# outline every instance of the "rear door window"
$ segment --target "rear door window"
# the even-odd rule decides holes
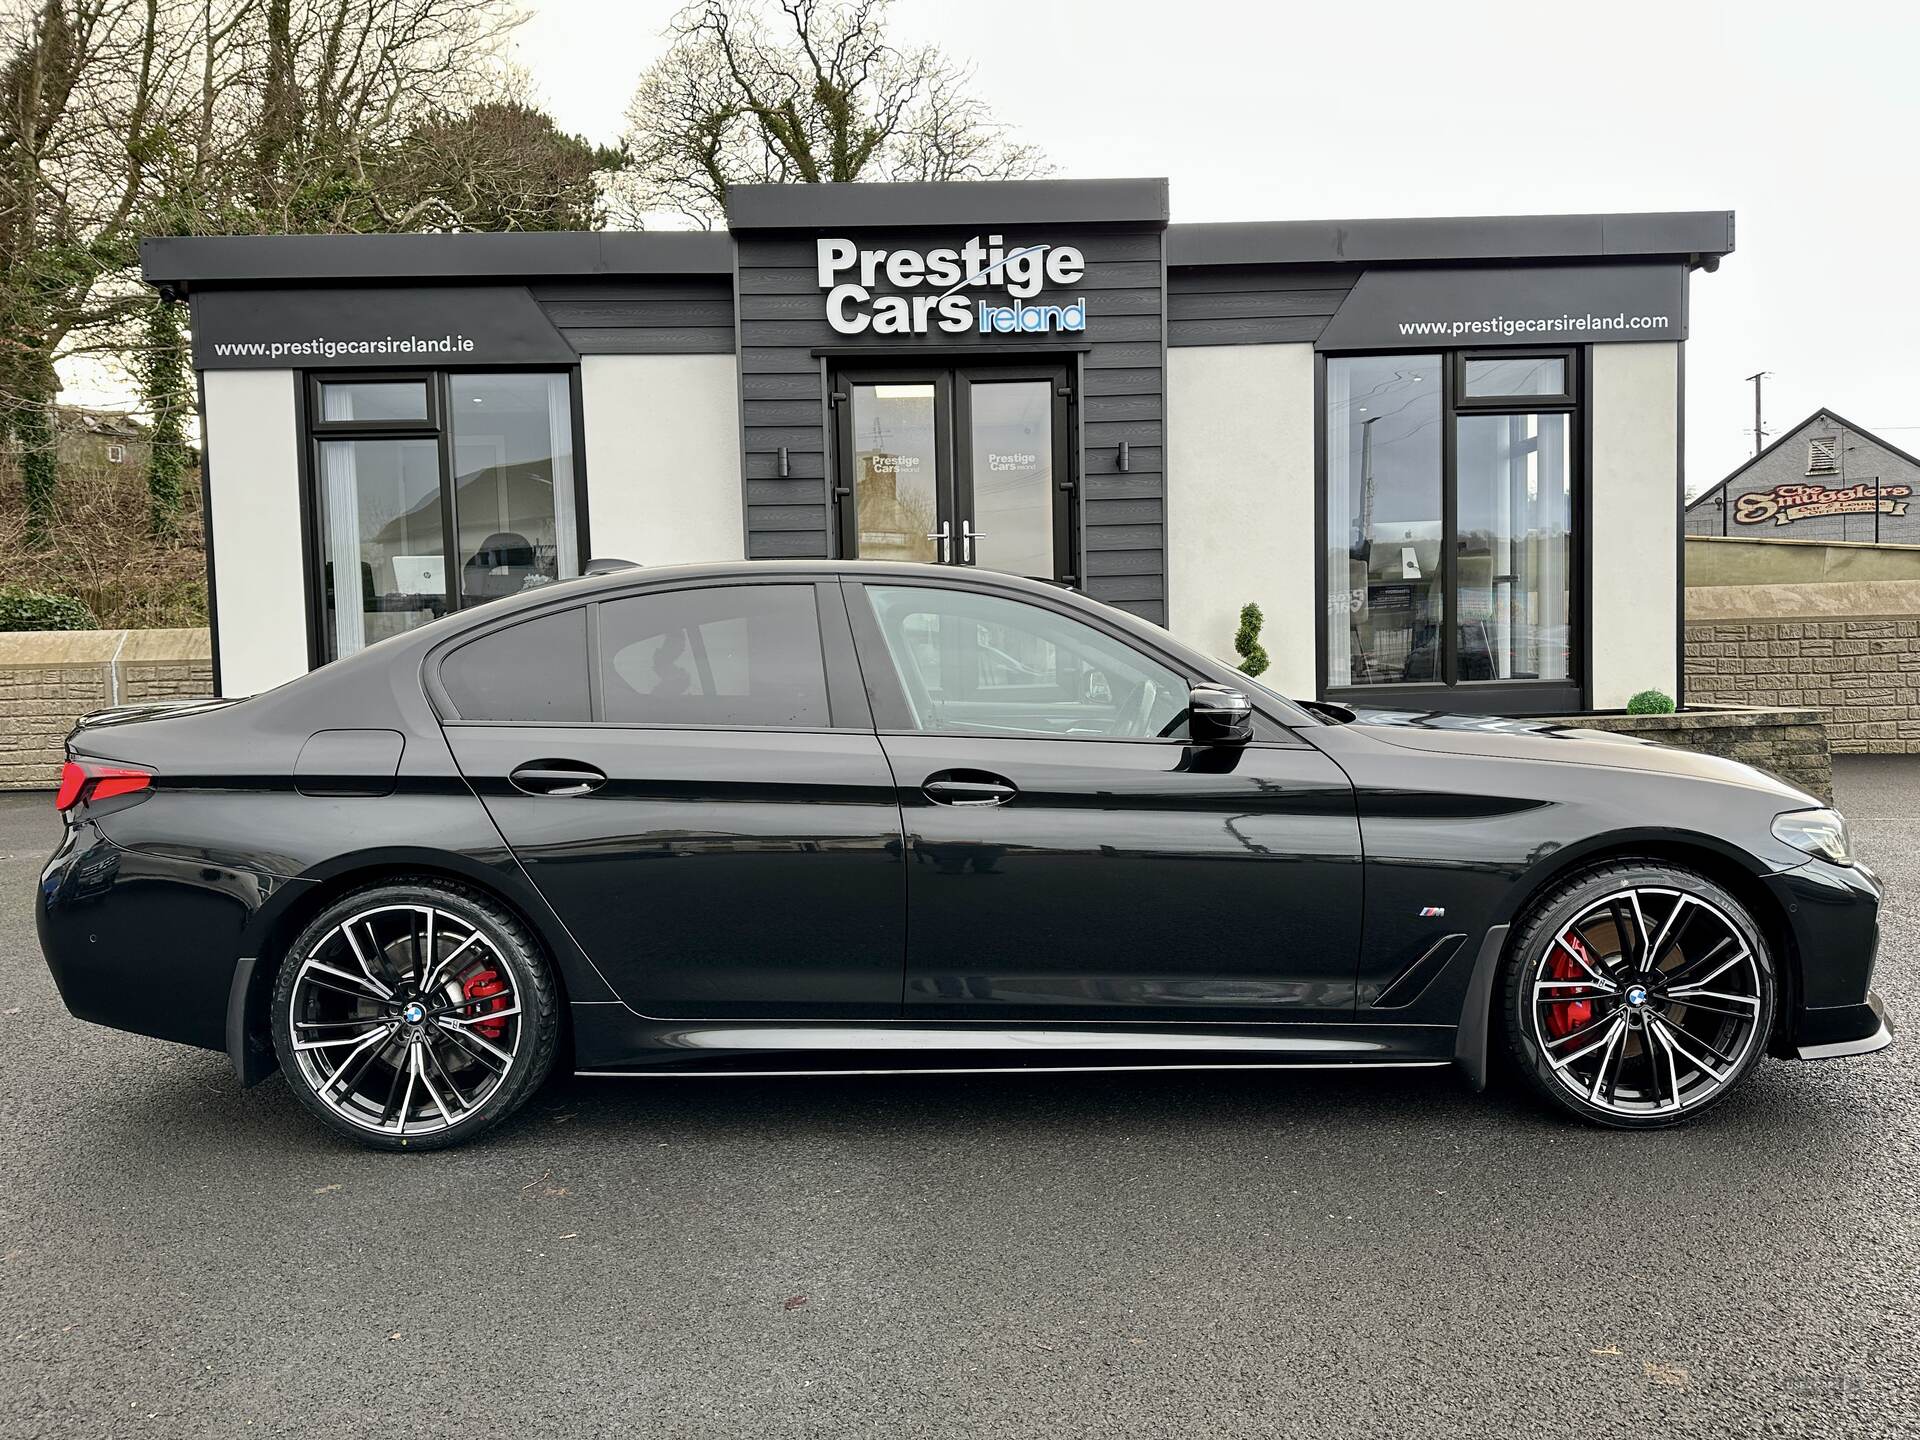
[[[586,723],[590,718],[585,608],[576,608],[534,618],[479,637],[449,653],[438,671],[442,687],[461,720],[545,724]]]
[[[812,585],[755,585],[712,587],[642,595],[600,604],[598,615],[602,720],[615,723],[718,726],[826,728],[831,722],[815,590]]]

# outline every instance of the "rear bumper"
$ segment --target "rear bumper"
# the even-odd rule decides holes
[[[109,1027],[216,1050],[228,1050],[227,1014],[233,979],[247,924],[279,882],[258,874],[230,869],[201,858],[126,850],[112,843],[91,820],[70,824],[42,874],[36,901],[37,928],[42,950],[63,1001],[76,1017]]]
[[[1830,1007],[1802,1012],[1795,1036],[1794,1056],[1802,1060],[1834,1059],[1870,1054],[1893,1045],[1895,1027],[1879,995],[1870,992],[1860,1005]]]

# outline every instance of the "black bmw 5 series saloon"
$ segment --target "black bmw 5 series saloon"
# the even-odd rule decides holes
[[[766,562],[720,567],[624,570],[555,585],[432,623],[255,698],[115,708],[75,729],[57,802],[66,827],[38,891],[39,936],[67,1006],[83,1019],[228,1053],[243,1085],[279,1071],[320,1121],[376,1147],[439,1147],[480,1134],[522,1105],[559,1062],[585,1074],[654,1077],[856,1072],[1342,1066],[1457,1067],[1478,1087],[1498,1046],[1547,1100],[1580,1118],[1620,1127],[1663,1127],[1709,1109],[1767,1057],[1814,1059],[1865,1054],[1892,1040],[1872,979],[1880,885],[1850,854],[1844,821],[1813,798],[1745,765],[1551,724],[1345,710],[1283,699],[1145,623],[1053,586],[974,571],[901,565]]]

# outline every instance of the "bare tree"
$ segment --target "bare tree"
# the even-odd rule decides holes
[[[516,101],[485,101],[460,112],[435,111],[422,119],[382,157],[372,173],[376,181],[371,199],[388,228],[405,230],[494,231],[598,228],[603,218],[600,175],[623,167],[624,151],[595,145],[560,131],[547,113]]]
[[[888,42],[885,25],[891,0],[776,0],[771,13],[757,0],[698,0],[675,18],[669,52],[644,75],[629,108],[629,201],[637,211],[675,211],[708,225],[721,218],[727,186],[754,181],[809,183],[867,180],[1026,179],[1051,169],[1036,147],[1014,142],[969,89],[973,69],[930,46],[903,49]]]
[[[19,450],[35,542],[48,539],[58,466],[52,414],[59,359],[94,352],[142,386],[157,425],[176,423],[185,340],[179,324],[153,321],[154,296],[136,278],[137,239],[153,234],[589,227],[600,220],[598,172],[623,164],[625,156],[560,133],[544,113],[518,99],[527,82],[504,61],[505,44],[523,16],[515,0],[0,0],[0,434]],[[178,485],[164,475],[154,493],[156,529],[164,529]]]
[[[15,0],[0,12],[0,337],[0,427],[20,450],[32,541],[46,540],[57,468],[52,408],[58,387],[53,361],[70,335],[89,326],[109,323],[125,309],[120,299],[101,295],[100,278],[131,263],[143,201],[152,191],[155,154],[164,144],[166,98],[180,58],[162,23],[171,16],[171,0]]]

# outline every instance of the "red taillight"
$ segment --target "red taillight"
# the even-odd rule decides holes
[[[152,784],[152,773],[144,769],[92,761],[70,761],[64,765],[55,803],[57,811],[66,812],[83,800],[97,801],[145,790]]]

